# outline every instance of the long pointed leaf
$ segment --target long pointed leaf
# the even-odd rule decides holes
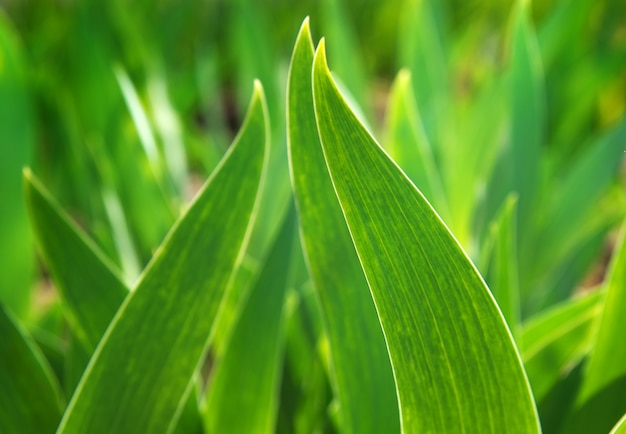
[[[368,288],[330,180],[318,138],[313,107],[311,72],[313,60],[313,48],[308,21],[304,21],[294,49],[289,79],[288,112],[289,146],[292,180],[300,222],[302,244],[316,292],[319,299],[331,349],[330,353],[335,391],[338,401],[342,429],[349,433],[367,433],[398,432],[399,419],[392,373],[382,332]]]
[[[29,164],[35,141],[35,124],[27,85],[25,64],[22,49],[16,32],[2,10],[0,10],[0,196],[2,200],[2,210],[0,214],[0,239],[7,250],[0,257],[0,301],[6,304],[19,317],[24,318],[28,310],[34,271],[34,253],[32,247],[32,235],[26,216],[26,210],[20,180],[20,173],[23,167]]]
[[[517,196],[513,194],[507,198],[497,219],[493,222],[484,245],[486,250],[483,263],[485,279],[505,318],[513,335],[517,338],[520,316],[519,291],[519,280],[517,266],[516,213]]]
[[[351,112],[333,82],[327,66],[323,41],[317,49],[313,75],[315,111],[322,145],[331,178],[374,299],[387,341],[398,392],[403,432],[539,432],[538,420],[529,386],[511,336],[491,295],[477,271],[459,245],[420,193],[362,126]]]
[[[65,357],[66,372],[65,387],[68,394],[75,389],[94,350],[129,291],[119,276],[117,270],[112,266],[94,243],[72,222],[37,179],[30,171],[25,171],[25,190],[33,226],[46,263],[55,281],[56,288],[60,292],[66,315],[75,334],[80,336],[80,340],[71,342]],[[181,423],[191,424],[199,421],[197,396],[191,396],[185,408],[187,412],[181,418]],[[76,268],[76,264],[81,264],[80,270]]]
[[[401,70],[394,81],[390,92],[387,119],[387,138],[386,149],[438,212],[445,220],[450,214],[440,174],[438,172],[429,141],[424,130],[414,98],[413,93],[410,74],[408,70]]]
[[[222,358],[217,361],[208,388],[208,395],[204,418],[206,428],[208,433],[220,433],[233,432],[253,434],[269,434],[275,432],[276,417],[278,408],[278,390],[280,376],[285,300],[290,252],[293,239],[295,213],[290,212],[287,216],[256,283],[252,288],[238,319],[234,326]]]
[[[34,175],[28,169],[24,172],[25,192],[32,222],[43,256],[60,292],[65,309],[65,313],[74,331],[80,339],[86,350],[91,353],[95,348],[128,292],[117,271],[90,239],[86,237],[64,213]]]
[[[37,347],[3,306],[0,306],[0,432],[7,433],[39,434],[52,432],[61,418],[62,408],[59,388],[45,359]]]
[[[523,347],[522,356],[526,370],[536,402],[540,402],[559,379],[587,353],[591,347],[593,326],[600,312],[605,292],[598,291],[578,299],[569,301],[546,311],[533,318],[526,323],[521,334],[521,340]]]
[[[265,165],[267,144],[267,112],[261,85],[257,82],[246,120],[236,141],[183,217],[179,220],[157,252],[134,290],[124,301],[96,350],[59,427],[58,433],[141,432],[165,432],[175,416],[208,343],[219,307],[234,269],[249,238],[249,224],[254,215],[254,208]]]
[[[623,322],[626,312],[626,230],[622,230],[622,234],[615,251],[605,285],[607,293],[599,320],[599,326],[586,369],[582,386],[576,401],[575,409],[565,426],[568,432],[586,433],[593,432],[605,432],[611,428],[626,411],[626,403],[623,399],[626,382],[626,346],[624,345]]]
[[[533,214],[532,209],[537,193],[540,170],[539,166],[541,147],[543,141],[545,117],[545,98],[543,84],[543,74],[536,37],[531,27],[527,2],[519,1],[515,12],[512,41],[511,90],[511,160],[513,171],[513,190],[518,192],[519,196],[518,211],[518,230],[519,240],[523,244],[527,238],[527,232]]]

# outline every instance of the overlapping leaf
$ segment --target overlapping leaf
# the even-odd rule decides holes
[[[548,310],[529,320],[524,326],[521,335],[522,356],[527,374],[536,400],[541,401],[562,376],[578,362],[591,349],[593,334],[593,327],[601,310],[605,292],[597,291],[582,297],[564,303]]]
[[[353,115],[335,86],[327,66],[322,41],[316,52],[313,75],[315,112],[325,158],[333,184],[374,299],[388,345],[399,397],[403,432],[539,432],[538,420],[529,386],[511,336],[492,297],[478,273],[453,237],[416,188],[389,158]]]
[[[66,216],[37,179],[30,171],[24,171],[25,191],[33,228],[37,234],[38,242],[48,268],[54,279],[61,295],[67,317],[85,349],[91,354],[129,291],[115,268],[92,242]]]
[[[318,138],[313,107],[311,68],[313,60],[313,49],[308,22],[305,20],[296,43],[290,71],[288,102],[288,119],[291,174],[299,216],[303,246],[313,283],[320,302],[331,349],[330,354],[342,429],[349,433],[376,433],[397,431],[399,420],[392,374],[381,329],[368,288],[330,180]]]
[[[286,218],[282,228],[270,251],[258,279],[247,298],[234,325],[222,357],[217,362],[210,379],[204,416],[205,426],[209,433],[237,432],[255,434],[269,434],[276,431],[276,422],[282,350],[284,334],[284,310],[287,281],[294,231],[295,213],[291,211]]]
[[[626,315],[626,237],[623,230],[618,243],[606,281],[606,296],[599,320],[599,325],[585,372],[582,386],[576,401],[575,408],[565,427],[568,432],[584,433],[595,432],[604,432],[610,429],[625,412],[626,408],[623,398],[623,392],[626,385],[626,348],[623,344],[623,320]]]
[[[246,120],[235,143],[187,211],[174,227],[144,272],[134,291],[126,298],[101,341],[70,403],[59,428],[58,433],[139,432],[166,432],[181,405],[208,342],[221,301],[248,237],[250,221],[253,217],[258,189],[261,185],[267,145],[267,113],[261,85],[257,82]]]
[[[505,318],[513,335],[517,337],[520,320],[519,293],[519,281],[517,265],[517,246],[515,213],[517,201],[517,196],[513,194],[508,197],[496,221],[491,224],[490,231],[484,244],[483,263],[485,279]]]
[[[53,432],[61,417],[62,406],[59,388],[47,362],[34,343],[9,312],[4,307],[0,305],[0,372],[0,432],[7,433],[40,434]]]
[[[440,175],[435,162],[430,143],[424,130],[414,98],[409,70],[401,70],[395,79],[390,92],[387,115],[387,136],[385,146],[391,156],[402,168],[442,217],[446,219],[450,214]]]

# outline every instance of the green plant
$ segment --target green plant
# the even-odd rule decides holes
[[[400,42],[405,64],[390,89],[382,147],[366,125],[363,67],[346,55],[353,49],[341,1],[322,6],[338,39],[338,68],[346,84],[338,81],[326,64],[326,42],[313,46],[307,18],[302,26],[289,63],[285,111],[275,97],[279,86],[264,53],[249,50],[256,38],[263,38],[262,20],[253,20],[254,4],[236,3],[241,58],[266,68],[256,83],[240,130],[222,158],[220,144],[198,158],[210,175],[193,200],[186,205],[187,157],[194,149],[182,143],[199,139],[184,136],[164,86],[163,67],[149,62],[144,99],[124,66],[112,72],[92,71],[96,77],[106,77],[110,92],[118,85],[117,98],[103,90],[110,104],[95,111],[88,127],[79,122],[82,112],[68,109],[77,125],[103,135],[87,136],[90,169],[68,163],[93,186],[92,195],[79,195],[80,181],[62,194],[83,205],[87,233],[66,213],[31,170],[24,171],[25,194],[8,197],[20,225],[13,235],[23,244],[31,235],[19,218],[28,208],[30,224],[47,271],[52,275],[62,308],[58,304],[27,314],[28,294],[5,285],[0,309],[0,426],[3,432],[609,432],[626,411],[623,401],[626,356],[619,323],[626,308],[626,251],[622,234],[617,237],[614,257],[600,288],[578,297],[568,297],[609,232],[624,217],[623,187],[615,182],[625,129],[623,121],[601,133],[591,128],[591,141],[572,155],[565,148],[573,131],[581,131],[565,121],[547,145],[546,86],[540,62],[559,63],[556,51],[541,53],[525,3],[513,9],[505,73],[486,73],[496,79],[480,81],[466,98],[452,98],[441,28],[446,23],[434,2],[404,3],[405,17],[421,25],[403,28]],[[30,107],[22,60],[10,25],[0,22],[2,53],[17,67],[0,75],[0,91]],[[22,131],[35,131],[29,108],[1,117],[23,149],[35,147]],[[567,3],[553,13],[556,21],[577,16]],[[8,161],[12,170],[27,162],[18,151]],[[125,146],[102,143],[119,136]],[[15,225],[7,220],[1,228],[10,234]],[[94,13],[89,7],[76,9],[78,15]],[[241,68],[242,82],[254,68]],[[19,253],[33,262],[28,247]],[[475,38],[469,31],[458,44]]]

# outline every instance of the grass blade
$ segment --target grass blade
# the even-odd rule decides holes
[[[514,16],[511,56],[511,159],[513,178],[513,190],[519,193],[518,214],[518,237],[522,250],[527,239],[528,226],[531,222],[538,188],[540,154],[544,136],[545,110],[545,93],[543,82],[543,74],[536,36],[531,27],[527,2],[519,1]]]
[[[166,432],[177,412],[207,345],[220,304],[238,260],[249,236],[249,222],[253,218],[258,189],[261,185],[267,146],[267,112],[261,85],[257,82],[246,120],[236,141],[188,210],[171,231],[144,272],[134,291],[126,298],[101,341],[70,403],[58,430],[58,434],[113,432]]]
[[[35,344],[3,305],[0,306],[0,371],[0,431],[6,433],[40,434],[53,432],[61,417],[62,407],[59,388],[53,375],[51,369]]]
[[[327,66],[322,42],[316,52],[313,75],[315,112],[324,154],[333,184],[378,310],[388,346],[397,386],[403,432],[539,432],[538,420],[529,386],[511,336],[492,297],[477,271],[440,219],[415,187],[384,152],[353,115],[334,84]]]
[[[425,133],[413,95],[410,72],[402,69],[398,74],[393,84],[390,92],[387,119],[387,132],[386,149],[442,217],[446,221],[450,215],[441,178],[436,165],[428,138]]]
[[[313,61],[313,48],[308,21],[304,21],[296,43],[290,71],[288,101],[288,122],[291,174],[300,223],[302,244],[311,276],[321,307],[330,345],[334,388],[339,404],[341,428],[348,433],[365,433],[398,432],[399,419],[392,373],[382,332],[368,288],[330,180],[318,138],[313,107],[311,68]]]
[[[517,244],[515,215],[517,200],[517,196],[513,193],[507,199],[496,221],[492,223],[486,240],[484,244],[483,263],[485,279],[505,318],[513,335],[517,338],[520,321],[519,280],[517,265]]]
[[[243,306],[238,320],[235,324],[223,355],[216,363],[208,388],[207,403],[203,412],[206,430],[210,433],[236,432],[254,434],[271,433],[275,432],[280,376],[282,346],[284,335],[284,308],[288,273],[284,271],[288,269],[293,241],[295,214],[291,211],[286,217],[283,227],[270,251],[264,267]]]
[[[428,1],[406,0],[402,4],[399,37],[399,52],[400,66],[409,68],[414,79],[414,93],[418,108],[423,116],[423,122],[426,133],[434,148],[435,158],[439,158],[442,145],[442,126],[449,107],[450,79],[448,72],[448,54],[447,45],[445,41],[447,24],[445,6],[441,3]]]
[[[589,358],[580,392],[577,398],[575,408],[566,425],[568,432],[578,432],[583,433],[608,431],[626,411],[626,404],[623,399],[623,392],[626,385],[626,348],[623,344],[623,320],[626,315],[626,237],[623,229],[621,238],[615,251],[605,285],[607,291],[599,321],[598,329]]]
[[[34,271],[34,254],[32,246],[32,234],[29,227],[20,179],[21,169],[30,163],[32,151],[35,145],[35,124],[26,79],[26,73],[22,50],[16,32],[2,10],[0,10],[0,196],[2,200],[2,212],[0,212],[0,240],[10,251],[0,256],[0,301],[10,308],[19,318],[25,318],[27,314]]]
[[[39,248],[60,292],[65,310],[65,314],[74,331],[88,353],[92,353],[127,294],[128,290],[115,268],[93,242],[83,234],[61,209],[30,170],[24,171],[25,191],[32,224],[38,239]],[[77,264],[80,264],[80,272],[77,272]]]
[[[586,146],[587,150],[580,158],[571,165],[562,183],[551,190],[551,199],[545,210],[544,223],[539,229],[540,233],[539,238],[543,240],[545,248],[539,249],[534,257],[534,268],[537,273],[555,268],[555,264],[566,259],[571,252],[579,251],[581,247],[589,243],[594,228],[603,228],[605,233],[608,227],[616,223],[614,213],[598,209],[600,200],[619,171],[626,135],[626,121],[619,125],[604,133]]]
[[[521,335],[521,342],[523,346],[522,357],[536,402],[541,402],[559,379],[587,353],[591,347],[593,335],[593,326],[600,314],[604,297],[604,292],[596,291],[578,299],[568,301],[546,311],[531,319],[524,325]]]

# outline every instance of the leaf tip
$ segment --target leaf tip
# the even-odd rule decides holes
[[[24,167],[22,171],[23,176],[24,180],[31,182],[33,176],[32,171],[30,167]]]
[[[307,15],[304,19],[301,26],[299,34],[300,33],[305,32],[310,34],[310,17]]]
[[[323,36],[320,40],[315,53],[314,60],[314,71],[324,71],[329,72],[328,67],[326,54],[325,43],[325,39]]]
[[[264,96],[264,91],[263,86],[260,80],[255,78],[253,86],[254,86],[254,90],[253,97],[258,98],[263,98]]]

